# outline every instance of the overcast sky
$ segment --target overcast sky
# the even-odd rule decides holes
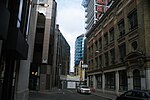
[[[69,44],[71,48],[71,52],[70,50],[71,56],[71,71],[73,71],[74,63],[74,57],[75,45],[75,41],[78,36],[85,33],[85,28],[84,30],[85,25],[84,20],[85,22],[85,14],[83,6],[81,5],[82,1],[83,0],[56,0],[57,4],[57,22],[55,23],[59,24],[59,28],[61,32]]]

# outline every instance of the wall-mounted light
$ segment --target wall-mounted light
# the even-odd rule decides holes
[[[34,9],[34,6],[38,5],[46,8],[50,5],[47,4],[39,3],[38,4],[34,3],[32,4]]]

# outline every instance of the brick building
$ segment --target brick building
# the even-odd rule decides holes
[[[100,91],[116,93],[122,92],[131,89],[150,89],[150,38],[149,40],[150,34],[150,25],[149,27],[150,19],[150,14],[149,10],[150,8],[149,4],[150,4],[149,0],[115,0],[115,1],[112,5],[101,18],[96,24],[95,26],[88,31],[86,35],[87,39],[87,62],[89,67],[87,72],[88,74],[88,85],[95,88]]]

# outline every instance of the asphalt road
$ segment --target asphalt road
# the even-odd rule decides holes
[[[91,95],[87,94],[80,94],[73,90],[56,90],[58,91],[48,92],[30,92],[29,96],[29,100],[109,100],[104,98],[103,98],[99,96],[97,96],[90,94]]]

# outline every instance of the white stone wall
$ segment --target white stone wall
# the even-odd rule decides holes
[[[150,69],[147,69],[146,72],[146,86],[147,90],[150,90]]]

